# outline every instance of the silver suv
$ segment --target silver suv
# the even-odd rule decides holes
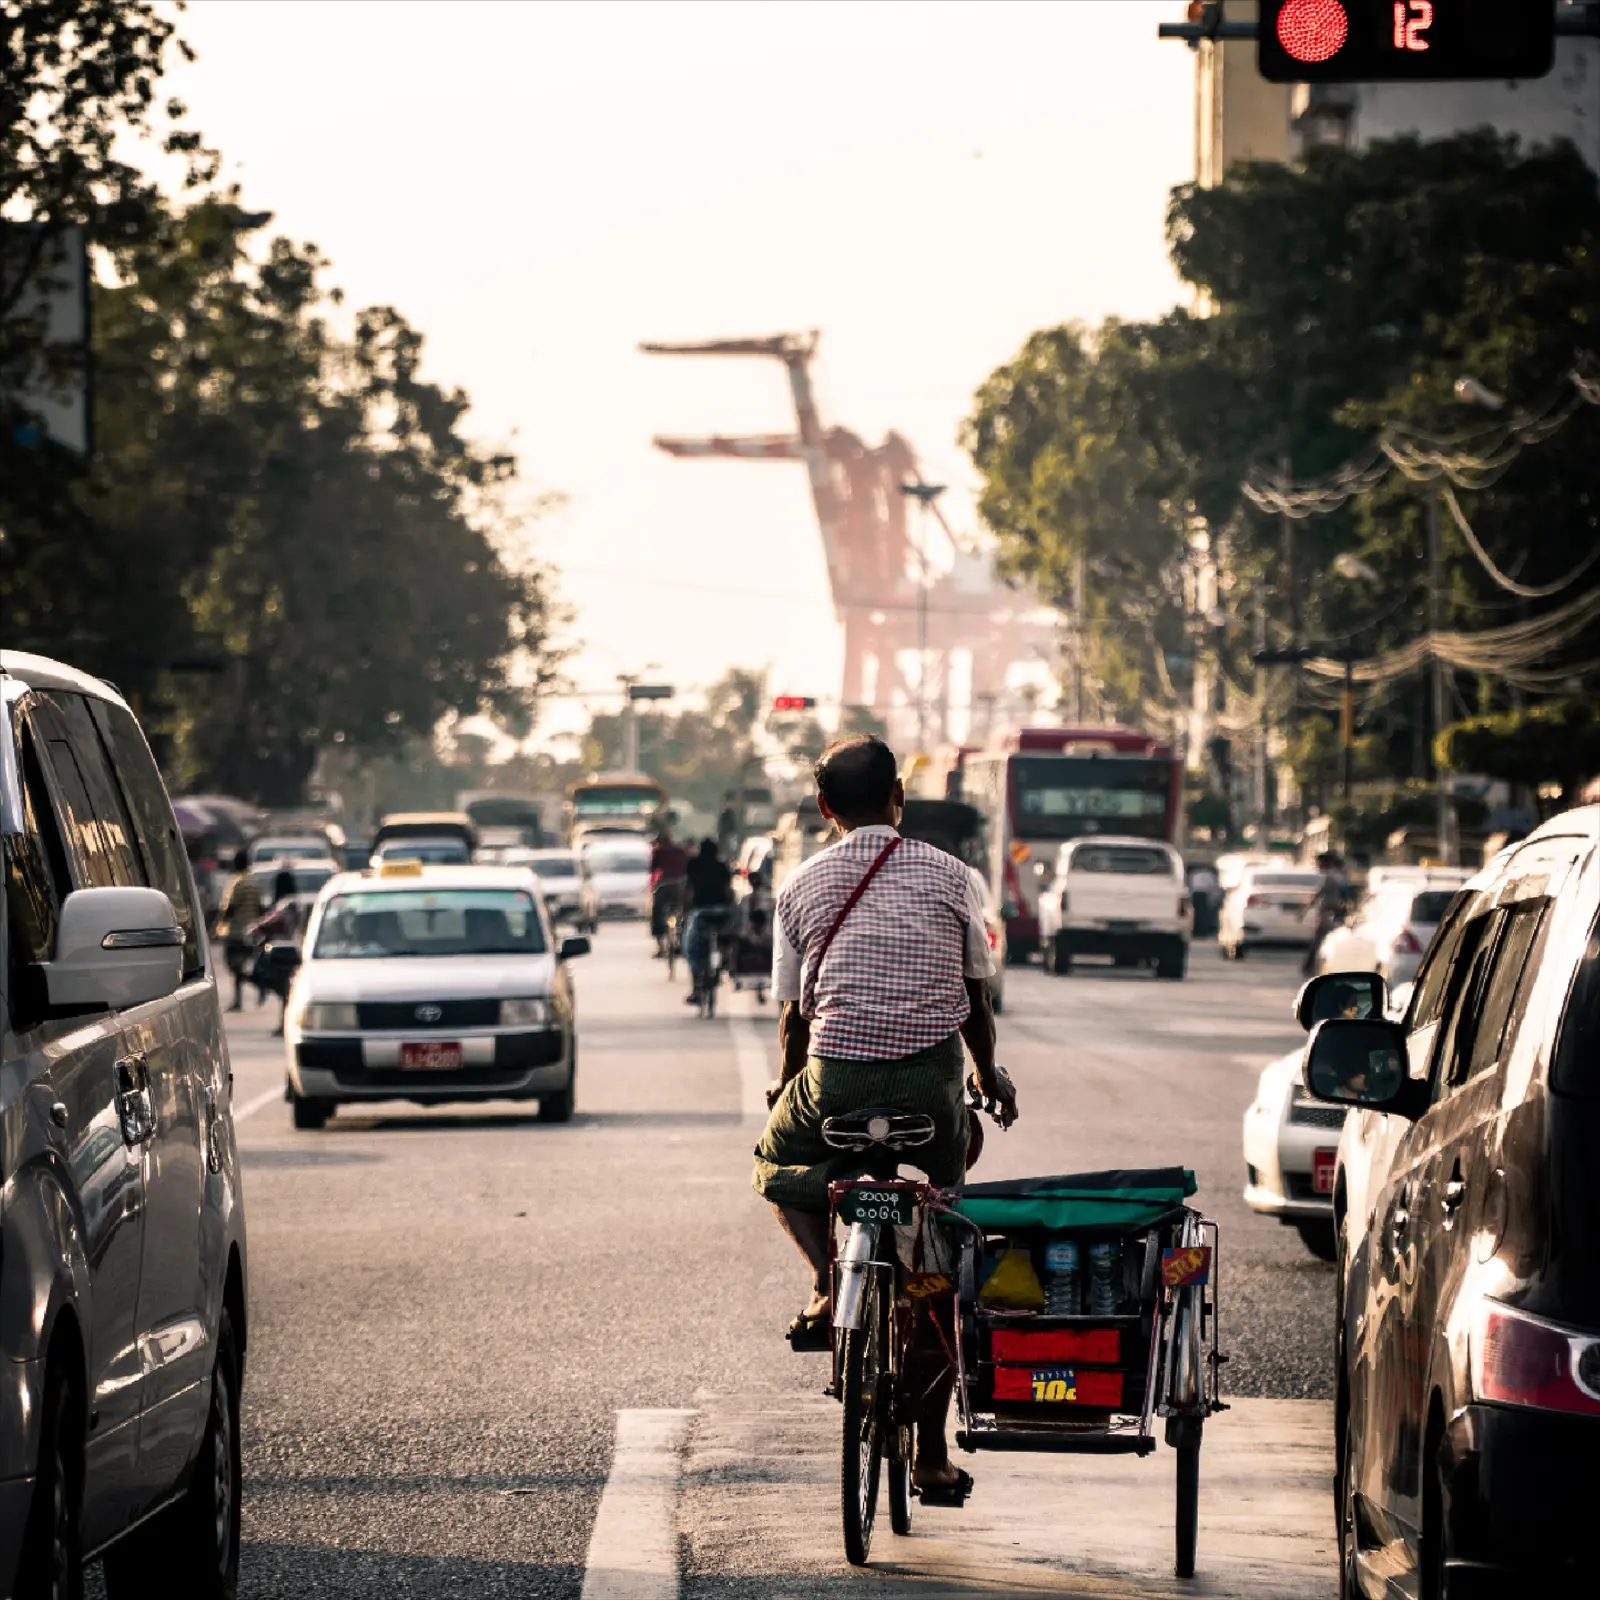
[[[239,1407],[247,1329],[244,1224],[230,1102],[231,1077],[203,920],[170,800],[134,715],[109,685],[47,660],[0,654],[0,827],[4,843],[3,1058],[0,1062],[0,1594],[23,1600],[77,1600],[85,1561],[103,1552],[109,1596],[149,1593],[152,1572],[166,1595],[222,1600],[237,1591],[240,1468]]]

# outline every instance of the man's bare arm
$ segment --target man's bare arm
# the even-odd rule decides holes
[[[779,1016],[779,1033],[781,1072],[779,1080],[768,1095],[769,1104],[774,1102],[784,1086],[803,1073],[810,1051],[810,1021],[802,1015],[798,1001],[784,1001]]]

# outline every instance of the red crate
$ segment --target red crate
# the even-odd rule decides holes
[[[1055,1369],[1001,1366],[994,1370],[993,1397],[995,1401],[1019,1401],[1030,1402],[1045,1398],[1053,1403],[1072,1404],[1103,1409],[1118,1409],[1123,1402],[1124,1374],[1119,1371],[1076,1371],[1068,1395],[1042,1396],[1036,1388],[1036,1380],[1048,1372],[1052,1378],[1061,1376]]]
[[[993,1360],[999,1362],[1116,1364],[1120,1359],[1121,1331],[1115,1328],[1069,1329],[1033,1331],[995,1328],[992,1335]]]

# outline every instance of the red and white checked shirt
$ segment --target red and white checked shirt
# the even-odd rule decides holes
[[[996,970],[987,939],[982,898],[975,874],[959,860],[927,843],[906,839],[880,869],[841,926],[818,973],[815,956],[850,893],[896,833],[891,827],[859,827],[800,867],[784,884],[776,900],[773,992],[778,1001],[810,999],[811,1049],[813,1055],[862,1060],[893,1060],[930,1047],[954,1034],[970,1012],[963,979],[991,977]]]

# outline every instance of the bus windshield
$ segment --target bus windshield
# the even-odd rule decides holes
[[[1169,837],[1173,764],[1171,758],[1124,757],[1020,756],[1013,759],[1014,833],[1020,839],[1069,839],[1087,834],[1110,833],[1161,839]]]
[[[664,792],[657,786],[604,784],[584,786],[573,791],[572,802],[577,817],[617,816],[648,817],[664,804]]]

